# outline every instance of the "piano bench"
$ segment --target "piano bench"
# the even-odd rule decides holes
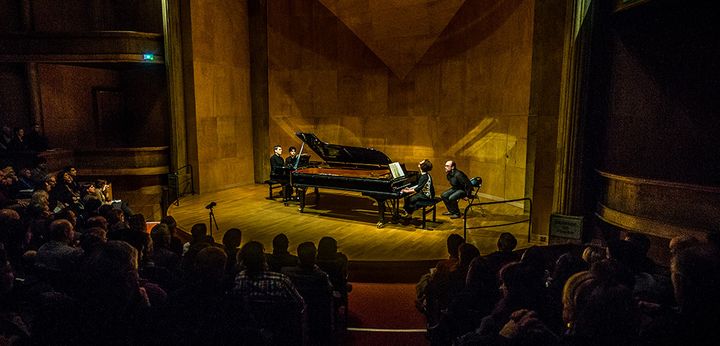
[[[416,206],[421,207],[422,213],[422,221],[421,228],[424,229],[426,228],[426,224],[427,214],[432,212],[432,222],[436,222],[436,204],[443,200],[439,197],[434,197],[434,200],[422,200],[417,202]]]
[[[268,179],[263,182],[268,185],[268,199],[274,200],[273,195],[273,191],[276,189],[280,189],[282,193],[283,185],[281,182],[272,179]]]

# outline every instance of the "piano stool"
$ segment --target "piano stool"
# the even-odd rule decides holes
[[[268,179],[263,182],[268,185],[268,199],[273,200],[274,200],[273,193],[274,189],[280,189],[281,191],[281,196],[284,197],[284,195],[282,195],[283,183],[272,179]]]
[[[424,229],[426,228],[426,215],[432,211],[432,222],[436,222],[436,205],[443,200],[439,197],[434,197],[434,200],[421,200],[416,202],[416,205],[422,207],[422,221],[421,228]]]

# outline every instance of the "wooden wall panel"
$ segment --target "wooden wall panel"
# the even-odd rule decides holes
[[[51,147],[64,148],[94,148],[101,144],[96,136],[98,130],[93,105],[93,88],[101,87],[105,89],[120,89],[120,77],[117,71],[66,65],[38,64],[40,94],[42,95],[41,103],[45,132]]]
[[[34,0],[32,4],[32,14],[33,30],[41,32],[70,32],[93,31],[134,31],[158,33],[162,33],[162,16],[161,1],[153,0],[65,0],[61,1],[53,0]]]
[[[135,147],[167,146],[170,141],[169,136],[168,92],[164,66],[149,65],[142,68],[131,70],[123,71],[121,75],[122,84],[126,97],[128,118],[134,125],[133,131],[128,134],[128,141]]]
[[[21,127],[26,128],[30,126],[31,116],[29,97],[29,90],[24,64],[0,64],[0,84],[3,88],[0,88],[0,124],[12,127]]]
[[[252,147],[252,129],[249,86],[248,21],[247,7],[245,1],[215,1],[191,2],[190,9],[192,24],[192,47],[194,79],[196,133],[198,146],[197,150],[200,191],[205,192],[219,190],[238,185],[253,183],[254,179],[252,167],[253,158]]]
[[[0,32],[7,31],[17,31],[21,30],[22,26],[22,5],[21,1],[15,0],[0,0],[0,18],[4,19],[0,23]]]
[[[469,174],[483,176],[486,183],[483,193],[502,198],[524,197],[532,38],[533,0],[466,1],[435,43],[404,79],[398,78],[361,39],[317,0],[279,0],[269,2],[268,32],[270,115],[270,144],[300,145],[292,133],[298,130],[314,132],[324,141],[341,144],[374,147],[413,168],[420,159],[429,158],[435,165],[434,175],[440,191],[446,187],[442,165],[448,159],[456,159],[459,168]]]

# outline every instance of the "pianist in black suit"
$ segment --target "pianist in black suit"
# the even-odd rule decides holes
[[[297,150],[294,146],[290,146],[288,149],[289,154],[290,154],[285,160],[285,165],[288,167],[294,167],[295,164],[297,160]]]
[[[442,193],[441,196],[448,211],[442,215],[450,215],[451,219],[461,218],[461,216],[458,204],[459,200],[470,195],[472,190],[472,186],[468,178],[465,173],[457,169],[455,161],[446,161],[445,166],[446,176],[451,186],[448,190]]]
[[[282,155],[282,148],[280,145],[276,145],[275,147],[274,145],[274,153],[271,157],[270,159],[271,169],[271,176],[277,174],[277,175],[281,174],[282,166],[283,168],[285,164],[285,160],[283,160]]]
[[[418,166],[421,172],[417,185],[405,188],[401,192],[413,194],[406,197],[405,196],[403,209],[407,213],[407,217],[412,217],[412,213],[416,210],[418,201],[425,200],[433,200],[435,195],[434,186],[431,175],[429,173],[432,169],[432,164],[427,158],[419,162]]]
[[[271,171],[271,180],[275,177],[287,175],[285,171],[284,170],[286,166],[285,161],[282,157],[282,147],[279,145],[274,145],[274,154],[270,157]],[[292,193],[292,190],[289,184],[283,185],[284,200],[289,199]]]

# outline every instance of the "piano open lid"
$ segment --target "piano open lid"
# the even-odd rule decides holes
[[[370,148],[354,147],[327,143],[322,141],[312,133],[297,132],[296,135],[299,138],[316,153],[328,164],[341,164],[346,165],[350,164],[365,165],[379,165],[386,166],[393,161],[387,155],[380,151]]]

